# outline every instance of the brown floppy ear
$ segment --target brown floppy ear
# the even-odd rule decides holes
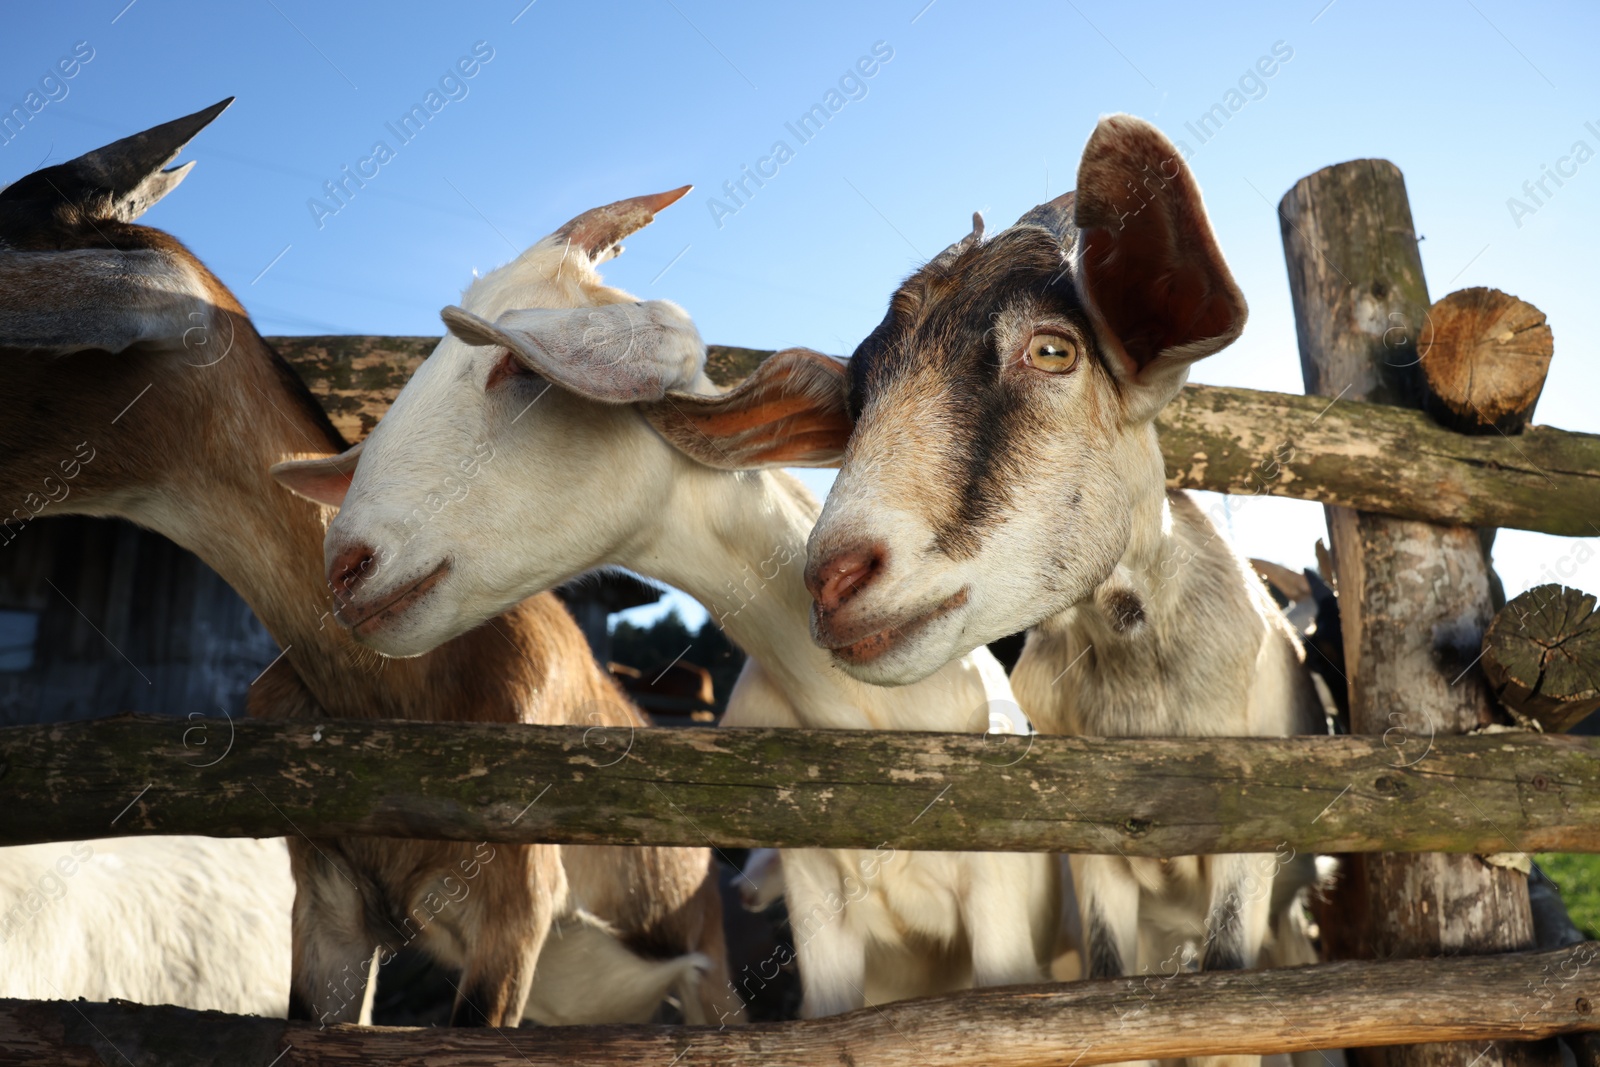
[[[797,348],[780,351],[763,362],[751,376],[727,393],[719,395],[669,393],[664,399],[637,405],[653,427],[669,442],[685,454],[712,468],[736,470],[772,467],[838,467],[854,423],[847,408],[848,380],[845,362],[810,350]]]
[[[351,485],[365,441],[340,454],[303,460],[284,461],[270,467],[270,474],[280,484],[299,495],[316,503],[337,507],[341,505]]]
[[[1225,262],[1210,227],[1197,183],[1176,147],[1151,124],[1124,114],[1102,119],[1085,148],[1078,174],[1074,216],[1079,233],[1077,267],[1079,284],[1091,312],[1111,342],[1113,367],[1127,380],[1175,393],[1189,364],[1226,346],[1241,334],[1247,315],[1246,303]]]

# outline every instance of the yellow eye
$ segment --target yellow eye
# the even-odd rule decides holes
[[[1025,356],[1026,362],[1039,370],[1058,374],[1073,371],[1079,359],[1081,349],[1076,341],[1054,334],[1041,333],[1033,336],[1028,343]]]

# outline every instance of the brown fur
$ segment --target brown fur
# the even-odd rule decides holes
[[[54,226],[11,241],[11,248],[153,250],[193,275],[202,316],[193,333],[126,349],[53,356],[13,349],[0,352],[0,376],[8,402],[0,416],[0,482],[13,496],[32,491],[86,440],[95,450],[59,511],[131,517],[195,551],[237,588],[287,652],[250,692],[250,714],[266,717],[646,725],[595,662],[569,614],[551,595],[540,595],[424,657],[386,661],[356,645],[332,619],[330,594],[322,575],[322,541],[329,513],[271,483],[266,469],[289,455],[338,451],[345,446],[299,380],[262,341],[234,296],[174,238],[154,229],[103,219],[83,227]],[[290,836],[295,878],[293,1014],[351,1021],[359,1014],[368,958],[379,945],[397,948],[415,936],[436,957],[464,968],[455,1021],[517,1025],[541,944],[568,891],[558,848],[383,839],[314,840]],[[725,1007],[726,969],[718,898],[707,849],[611,849],[598,862],[574,849],[573,890],[632,944],[667,953],[703,951],[717,968],[702,986],[705,1012],[714,1020]],[[76,292],[71,274],[55,273],[40,281],[27,307],[104,308],[105,292]],[[447,876],[468,887],[465,896],[433,913]]]
[[[845,372],[843,363],[808,349],[781,350],[764,362],[758,372],[725,394],[671,393],[665,399],[637,405],[656,430],[679,449],[710,467],[735,470],[794,465],[826,465],[837,460],[839,442],[848,437],[852,423],[841,405],[828,405],[827,398],[837,395]]]

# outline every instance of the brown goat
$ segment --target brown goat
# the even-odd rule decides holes
[[[646,722],[595,662],[569,614],[551,595],[540,595],[424,657],[387,661],[360,647],[332,619],[321,553],[329,512],[274,485],[267,468],[288,456],[342,452],[347,446],[299,379],[267,346],[232,293],[172,236],[132,221],[180,182],[192,165],[161,170],[226,102],[20,179],[0,192],[0,394],[0,487],[32,513],[35,499],[50,499],[52,512],[126,517],[194,551],[238,590],[285,651],[250,690],[251,715],[313,722],[326,717],[641,727]],[[708,849],[570,849],[556,847],[360,838],[312,840],[286,822],[296,887],[290,1015],[329,1022],[358,1020],[369,982],[369,960],[411,941],[462,973],[453,1024],[518,1025],[547,933],[570,899],[611,925],[628,946],[646,954],[704,953],[713,968],[685,1015],[707,1021],[730,1016],[720,900]],[[271,781],[257,784],[270,803]]]

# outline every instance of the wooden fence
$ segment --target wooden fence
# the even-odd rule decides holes
[[[1335,905],[1366,958],[1272,971],[1170,975],[972,992],[883,1006],[829,1019],[735,1028],[614,1027],[505,1032],[331,1028],[154,1007],[0,1001],[0,1063],[325,1064],[400,1062],[455,1064],[653,1063],[1080,1064],[1178,1056],[1391,1046],[1385,1064],[1557,1063],[1552,1036],[1600,1032],[1600,946],[1566,937],[1537,951],[1526,878],[1478,855],[1548,850],[1600,852],[1600,741],[1514,729],[1460,736],[1500,715],[1472,665],[1449,687],[1433,634],[1478,640],[1489,624],[1489,573],[1478,528],[1513,527],[1579,537],[1600,532],[1600,436],[1495,421],[1495,432],[1477,436],[1438,426],[1420,411],[1417,344],[1430,312],[1400,172],[1383,161],[1356,161],[1304,178],[1280,206],[1309,397],[1191,385],[1160,419],[1171,486],[1318,500],[1329,505],[1356,735],[1338,738],[1133,740],[774,730],[672,731],[403,723],[136,719],[0,729],[0,844],[126,834],[371,835],[468,840],[1117,852],[1134,856],[1287,849],[1345,853],[1352,873]],[[351,440],[365,436],[434,341],[430,338],[274,338]],[[724,383],[748,373],[763,352],[717,347],[710,369]],[[194,730],[230,744],[224,760],[195,760]],[[1593,694],[1579,691],[1550,722],[1575,720]],[[1600,1065],[1600,1043],[1568,1042],[1585,1067]],[[1539,677],[1508,687],[1537,696]]]

